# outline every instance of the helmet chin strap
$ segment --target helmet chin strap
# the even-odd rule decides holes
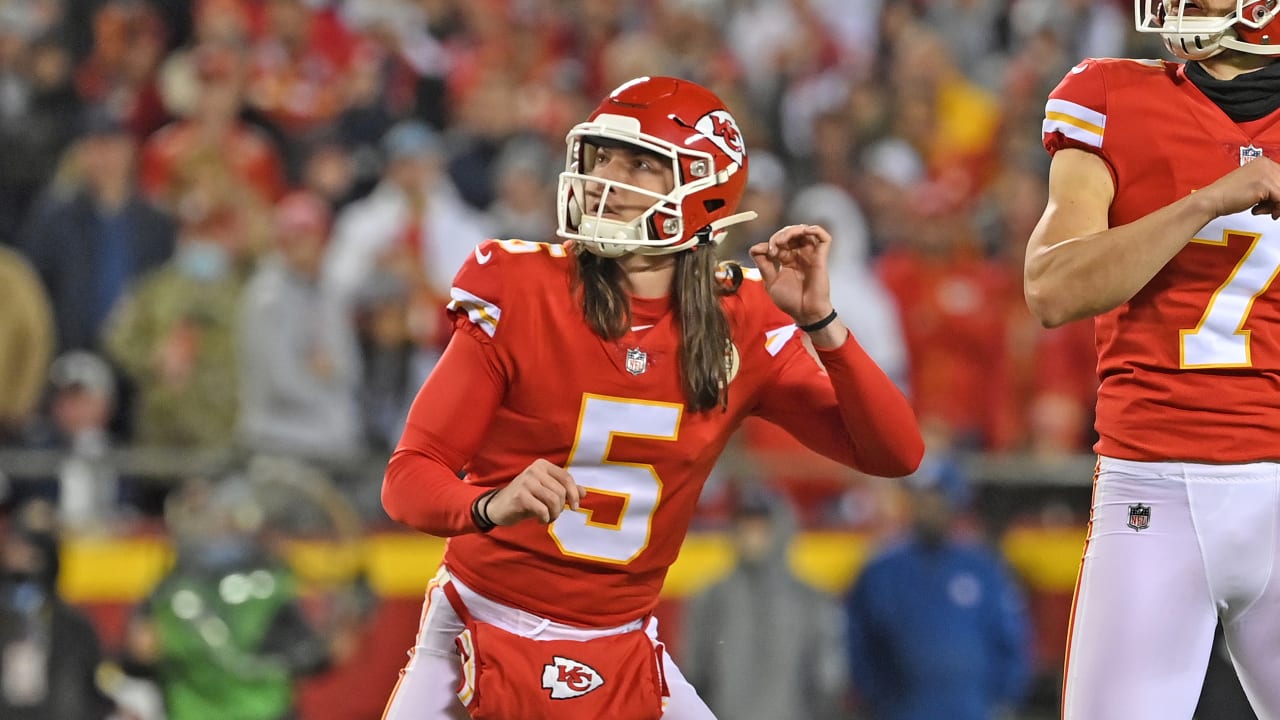
[[[754,211],[744,211],[713,221],[709,227],[713,235],[733,225],[739,224],[751,221],[756,219],[759,215]]]
[[[1269,56],[1280,56],[1280,45],[1268,46],[1260,45],[1241,41],[1231,33],[1227,33],[1219,40],[1218,44],[1220,48],[1236,51],[1249,54]]]

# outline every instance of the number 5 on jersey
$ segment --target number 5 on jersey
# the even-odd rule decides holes
[[[566,466],[578,486],[587,490],[580,512],[564,512],[549,528],[550,535],[565,555],[612,564],[627,564],[636,558],[649,544],[653,516],[661,499],[663,483],[652,464],[610,459],[611,447],[616,436],[666,441],[676,441],[682,416],[683,405],[588,394],[584,394],[575,441]],[[665,453],[665,448],[655,446],[651,454]]]

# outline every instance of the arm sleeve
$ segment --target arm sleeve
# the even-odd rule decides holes
[[[839,348],[816,351],[825,371],[814,363],[796,337],[789,341],[796,346],[788,349],[774,381],[768,384],[756,412],[762,417],[782,427],[812,450],[868,474],[887,477],[900,477],[914,473],[923,455],[924,445],[916,418],[905,396],[865,352],[852,335]]]
[[[487,490],[464,482],[460,478],[464,465],[480,447],[485,432],[505,393],[505,383],[495,349],[476,335],[482,332],[465,319],[458,319],[456,332],[438,363],[412,403],[402,437],[388,464],[382,487],[382,505],[391,518],[423,532],[445,537],[476,531],[470,511],[473,501]]]

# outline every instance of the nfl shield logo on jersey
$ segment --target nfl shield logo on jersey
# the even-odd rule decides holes
[[[1150,525],[1151,509],[1150,505],[1137,504],[1128,506],[1128,527],[1138,531],[1147,529]]]
[[[644,373],[647,368],[647,353],[637,348],[627,349],[625,366],[627,371],[635,376]]]
[[[1243,166],[1253,160],[1263,157],[1263,149],[1249,145],[1249,146],[1240,146],[1240,165]]]

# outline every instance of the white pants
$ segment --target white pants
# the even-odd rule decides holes
[[[383,720],[461,720],[468,717],[455,693],[460,679],[460,664],[454,641],[465,627],[439,587],[451,578],[443,566],[428,586],[415,645],[409,652],[409,660],[388,702]],[[453,583],[466,607],[476,620],[493,624],[509,632],[528,637],[536,636],[545,639],[585,640],[630,631],[640,627],[640,621],[612,628],[586,629],[552,622],[527,612],[506,606],[478,595],[455,579]],[[669,654],[663,652],[664,673],[671,694],[664,706],[663,720],[715,720],[714,716],[673,662]],[[657,622],[652,619],[646,629],[651,637],[656,638]]]
[[[1217,623],[1221,617],[1231,657],[1259,720],[1280,720],[1280,464],[1264,463],[1228,466],[1181,463],[1145,463],[1100,458],[1087,545],[1076,592],[1068,650],[1063,703],[1063,720],[1191,720],[1202,687]]]

